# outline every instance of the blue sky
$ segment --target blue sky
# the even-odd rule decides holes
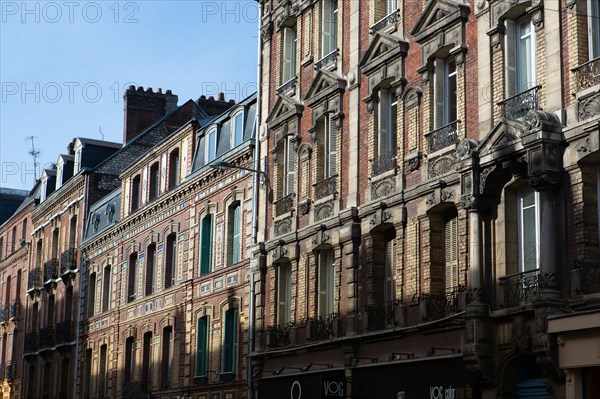
[[[122,142],[123,116],[123,92],[128,85],[170,89],[179,96],[179,104],[204,94],[211,95],[223,90],[227,99],[240,100],[256,90],[256,80],[258,9],[254,0],[122,1],[0,1],[0,162],[1,168],[0,187],[30,189],[34,184],[33,161],[28,153],[32,144],[25,137],[36,136],[35,145],[40,152],[39,163],[41,168],[56,161],[59,154],[64,153],[71,139],[78,136]]]

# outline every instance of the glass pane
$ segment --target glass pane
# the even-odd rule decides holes
[[[534,86],[535,85],[534,78],[534,61],[532,52],[533,50],[531,23],[528,19],[519,24],[519,34],[517,72],[517,91],[522,92]]]
[[[447,79],[447,110],[445,124],[448,124],[456,120],[457,120],[457,90],[456,69],[456,65],[455,60],[450,60],[447,65],[448,78]]]
[[[535,193],[534,191],[530,191],[528,192],[523,194],[522,199],[522,204],[523,208],[526,208],[535,205]]]
[[[523,210],[523,263],[524,271],[533,270],[537,269],[537,235],[536,222],[535,207],[534,207]]]
[[[600,56],[600,0],[590,0],[591,4],[591,12],[589,16],[589,19],[591,27],[591,58],[594,59]]]
[[[393,93],[390,93],[390,99],[391,105],[389,119],[390,117],[389,130],[389,135],[390,139],[388,145],[388,151],[393,151],[396,145],[397,125],[397,101]]]
[[[215,159],[216,153],[216,132],[213,132],[209,134],[208,141],[208,160],[209,162]]]
[[[243,114],[240,114],[236,116],[235,121],[235,132],[234,145],[238,145],[242,142],[243,138]]]

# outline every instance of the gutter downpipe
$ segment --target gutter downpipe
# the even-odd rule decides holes
[[[257,0],[258,13],[257,46],[257,106],[255,128],[254,168],[256,171],[260,170],[260,148],[259,133],[261,122],[261,84],[262,52],[262,6],[260,0]],[[248,354],[246,358],[247,382],[247,399],[254,399],[253,380],[253,372],[251,355],[254,351],[255,327],[255,290],[254,271],[252,270],[253,262],[251,259],[250,266],[250,273],[249,280],[250,284],[249,291],[249,311]],[[252,248],[251,257],[254,258],[254,249],[257,245],[258,223],[258,206],[259,184],[259,173],[254,171],[253,176],[252,224]],[[267,186],[267,197],[269,188]]]

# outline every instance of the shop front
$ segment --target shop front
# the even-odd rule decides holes
[[[278,376],[266,377],[257,381],[259,399],[337,399],[346,397],[346,385],[343,369],[328,369],[323,371],[309,372]]]

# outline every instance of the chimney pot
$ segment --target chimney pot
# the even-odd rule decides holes
[[[151,93],[153,92],[153,89],[150,87],[149,86],[146,90],[146,92]]]
[[[229,104],[235,104],[235,100],[234,99],[230,99],[229,102]]]
[[[208,99],[210,101],[214,101],[214,96],[209,96]]]
[[[162,94],[162,88],[158,88],[157,91],[158,94]]]
[[[172,93],[173,92],[169,89],[167,90],[166,91],[166,95],[171,95]]]
[[[205,101],[206,100],[206,96],[205,95],[201,95],[200,98],[201,101]]]
[[[137,90],[139,91],[143,91],[144,90],[143,86],[138,86]]]
[[[129,88],[129,90],[135,90],[135,85],[130,85]]]
[[[225,97],[223,92],[219,92],[217,97],[218,101],[223,102],[225,101]]]

